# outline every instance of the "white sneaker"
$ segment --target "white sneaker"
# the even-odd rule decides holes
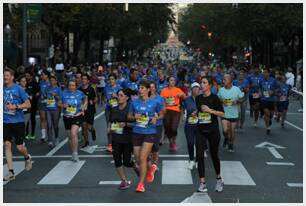
[[[204,153],[204,158],[208,158],[208,150],[205,150]]]
[[[257,122],[254,122],[254,127],[257,128]]]
[[[74,153],[73,151],[71,160],[74,162],[78,162],[79,160],[78,154],[75,152]]]
[[[195,163],[192,159],[191,161],[189,161],[188,165],[188,169],[191,170],[195,167]]]
[[[32,159],[30,154],[28,154],[29,158],[28,160],[25,160],[25,169],[26,171],[30,171],[32,168]]]

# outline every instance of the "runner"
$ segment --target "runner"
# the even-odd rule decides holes
[[[84,116],[84,113],[87,107],[87,98],[85,94],[77,89],[77,85],[75,80],[69,80],[68,83],[68,89],[63,91],[62,97],[60,103],[59,101],[59,105],[63,108],[63,113],[64,115],[63,119],[66,131],[67,131],[69,138],[70,147],[72,151],[72,161],[76,162],[79,161],[78,154],[78,131],[82,124]]]
[[[104,74],[103,72],[103,68],[104,67],[100,66],[98,67],[98,71],[96,75],[99,81],[99,84],[97,84],[97,92],[98,100],[98,104],[103,105],[104,99],[104,95],[105,85],[106,87],[105,79],[106,79]]]
[[[153,167],[156,167],[156,170],[158,170],[159,152],[160,148],[159,147],[160,145],[158,144],[162,141],[163,127],[163,122],[162,120],[158,120],[156,125],[157,135],[158,142],[156,143],[154,143],[152,150]],[[160,104],[163,111],[164,113],[165,111],[165,104],[163,99],[157,92],[157,87],[155,81],[150,81],[150,98],[155,100]]]
[[[44,143],[46,142],[47,132],[47,120],[46,116],[47,106],[46,108],[47,100],[47,90],[50,86],[49,78],[50,74],[47,70],[42,70],[40,78],[41,78],[41,80],[39,84],[40,89],[39,94],[38,107],[40,118],[40,123],[41,131],[42,135],[40,139],[42,143]]]
[[[127,118],[129,106],[129,95],[128,90],[124,89],[118,92],[118,106],[110,109],[110,123],[108,129],[112,136],[113,156],[117,173],[121,180],[119,187],[119,189],[123,190],[129,188],[131,183],[127,178],[124,167],[130,168],[135,166],[134,162],[130,159],[133,151],[132,136],[132,128],[133,124],[129,122]]]
[[[106,85],[105,90],[106,99],[107,103],[106,104],[105,110],[106,124],[108,128],[109,126],[109,119],[110,109],[115,107],[118,106],[117,93],[121,88],[120,86],[116,84],[116,82],[117,76],[114,74],[110,74],[109,77],[109,83]],[[111,134],[107,132],[108,141],[107,150],[110,152],[112,152],[112,147]]]
[[[161,92],[160,96],[163,97],[166,104],[166,112],[164,120],[164,126],[166,134],[169,140],[169,150],[172,151],[176,151],[177,149],[176,141],[177,131],[180,122],[181,110],[180,105],[181,99],[185,98],[185,96],[186,96],[182,90],[176,87],[175,86],[176,81],[175,77],[172,76],[168,78],[168,87],[164,88]]]
[[[249,75],[248,79],[249,83],[249,103],[251,108],[252,108],[254,115],[254,127],[256,128],[257,126],[259,115],[261,105],[260,104],[260,87],[259,87],[261,79],[263,78],[261,74],[260,73],[259,67],[257,64],[254,68],[254,73],[250,75]]]
[[[289,103],[289,96],[291,88],[291,85],[287,84],[286,82],[286,78],[285,74],[281,74],[281,83],[277,93],[277,104],[278,116],[278,120],[281,119],[281,125],[283,129],[284,127],[284,122],[285,122],[288,109]]]
[[[61,87],[58,86],[57,78],[54,76],[50,76],[50,81],[51,85],[50,86],[47,90],[47,102],[46,106],[47,110],[47,125],[48,125],[47,129],[48,137],[48,145],[51,150],[54,146],[59,144],[59,137],[58,139],[59,133],[59,122],[61,111],[61,110],[58,105],[59,100],[60,101],[62,93]],[[51,131],[54,130],[54,133]]]
[[[27,87],[30,91],[30,96],[32,97],[31,101],[30,116],[31,121],[26,124],[26,139],[34,140],[35,138],[36,119],[37,106],[38,102],[39,92],[39,86],[34,77],[32,72],[28,70],[28,71],[25,72],[25,74],[27,82]],[[29,132],[30,126],[31,124],[31,132]]]
[[[232,78],[230,74],[225,74],[223,84],[224,82],[224,87],[220,88],[219,93],[218,91],[218,96],[223,103],[225,113],[223,118],[222,119],[222,124],[224,139],[223,145],[224,149],[227,145],[228,147],[229,152],[234,152],[234,151],[235,129],[237,125],[238,119],[239,118],[238,107],[240,102],[243,101],[244,93],[237,87],[232,85]]]
[[[260,85],[260,90],[262,95],[261,99],[261,103],[264,110],[264,117],[266,129],[266,134],[269,135],[271,131],[271,129],[270,127],[272,123],[272,119],[274,111],[274,102],[276,101],[275,96],[277,88],[276,80],[274,78],[270,77],[270,71],[268,68],[264,68],[263,71],[264,78],[261,80]]]
[[[244,127],[245,116],[247,104],[247,100],[248,94],[247,96],[249,89],[249,84],[247,80],[245,75],[245,71],[243,70],[241,70],[237,80],[235,80],[233,81],[233,85],[238,87],[244,94],[244,96],[242,100],[239,105],[239,116],[238,127],[240,131],[244,131]]]
[[[216,175],[217,182],[215,187],[215,191],[219,192],[223,191],[223,186],[224,184],[220,174],[220,160],[218,154],[220,139],[219,129],[218,122],[218,117],[224,117],[224,112],[222,104],[220,100],[217,95],[211,93],[211,88],[213,83],[212,78],[208,76],[202,78],[201,83],[203,94],[197,96],[195,100],[197,108],[198,114],[193,113],[193,117],[197,117],[195,116],[198,115],[199,123],[197,127],[196,144],[196,157],[198,164],[198,170],[200,181],[198,192],[207,192],[207,188],[205,180],[205,171],[204,152],[207,139],[208,140],[210,151],[211,156],[213,163]]]
[[[32,169],[32,165],[31,156],[28,152],[26,147],[24,144],[25,133],[25,129],[23,109],[29,109],[31,106],[29,98],[26,92],[18,85],[14,83],[14,71],[10,69],[6,68],[4,71],[4,79],[3,102],[3,137],[5,148],[5,155],[9,171],[7,176],[3,177],[3,181],[10,181],[15,179],[15,175],[13,167],[12,141],[15,141],[17,149],[24,157],[25,161],[25,170],[28,171]]]
[[[198,120],[197,115],[196,117],[197,109],[195,99],[199,94],[200,85],[196,82],[194,82],[191,86],[192,91],[191,95],[184,99],[182,102],[183,109],[186,110],[187,116],[184,128],[184,130],[187,142],[187,146],[189,157],[189,162],[188,167],[191,171],[195,166],[194,155],[194,150],[196,135]],[[204,149],[207,149],[207,145],[206,148]]]
[[[139,82],[138,77],[139,73],[138,70],[134,69],[131,69],[130,72],[130,78],[125,80],[121,85],[122,89],[123,88],[129,89],[132,96],[131,97],[132,100],[136,98],[137,98],[138,94],[138,86]]]
[[[158,139],[156,136],[157,132],[156,127],[157,121],[163,118],[162,106],[155,100],[149,98],[150,83],[146,81],[141,81],[139,87],[139,99],[134,99],[131,103],[128,115],[128,119],[131,121],[136,121],[136,122],[133,128],[133,141],[134,153],[137,163],[140,167],[140,179],[136,189],[137,192],[145,192],[144,181],[146,177],[147,182],[150,183],[154,180],[154,173],[156,169],[153,165],[151,168],[148,163],[147,159],[152,150],[153,144],[158,143]]]
[[[89,146],[88,135],[88,130],[91,132],[92,136],[92,140],[95,141],[96,139],[96,134],[94,126],[94,117],[96,110],[95,106],[97,101],[95,90],[89,85],[89,78],[90,78],[88,74],[83,74],[82,77],[82,86],[79,90],[81,91],[87,96],[88,104],[87,110],[85,111],[83,124],[82,125],[82,130],[84,141],[84,145],[81,147],[84,148],[88,146]]]

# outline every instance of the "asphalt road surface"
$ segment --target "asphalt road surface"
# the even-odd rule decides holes
[[[87,151],[79,151],[80,163],[74,163],[70,161],[71,154],[63,127],[62,118],[60,122],[60,145],[51,151],[46,144],[41,144],[37,135],[37,139],[25,142],[33,158],[34,163],[31,172],[24,171],[24,162],[21,156],[14,150],[14,168],[17,175],[16,180],[3,185],[3,202],[8,203],[91,203],[119,203],[123,202],[134,203],[171,203],[188,202],[243,203],[247,202],[256,203],[268,202],[275,203],[303,203],[303,114],[296,111],[300,108],[298,102],[292,102],[289,107],[289,114],[284,129],[273,120],[271,135],[267,136],[265,132],[263,120],[259,123],[258,128],[253,128],[253,122],[247,112],[244,132],[237,132],[235,147],[236,153],[230,153],[220,145],[221,173],[225,183],[224,190],[221,194],[214,191],[215,181],[214,171],[210,157],[206,158],[206,177],[208,192],[203,194],[195,193],[199,184],[198,173],[196,169],[191,171],[187,169],[188,158],[186,142],[182,123],[179,128],[178,142],[179,150],[175,153],[168,152],[168,145],[164,144],[161,148],[161,156],[158,171],[152,184],[146,184],[146,193],[140,194],[135,192],[137,177],[132,169],[127,169],[128,178],[133,182],[130,189],[123,191],[117,189],[119,179],[116,173],[111,154],[105,151],[106,140],[105,129],[105,118],[104,113],[100,107],[96,115],[95,127],[98,135],[96,142],[91,141]],[[4,159],[3,173],[7,175],[7,165]],[[40,134],[38,127],[36,133]]]

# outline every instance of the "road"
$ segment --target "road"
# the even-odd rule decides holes
[[[187,148],[182,123],[179,128],[178,142],[179,150],[175,153],[168,152],[166,144],[161,147],[160,169],[156,174],[156,178],[152,184],[146,184],[146,193],[140,194],[135,192],[137,177],[131,169],[126,171],[132,183],[131,188],[123,192],[117,189],[119,180],[115,170],[111,155],[102,148],[106,145],[105,126],[105,117],[103,111],[99,107],[96,117],[95,126],[98,137],[95,143],[91,141],[91,151],[79,151],[81,161],[76,164],[69,161],[71,153],[67,143],[67,138],[62,128],[60,132],[61,143],[58,147],[50,151],[47,144],[41,144],[38,139],[34,141],[27,141],[26,144],[33,157],[33,168],[30,172],[23,171],[24,163],[22,157],[14,151],[14,164],[17,175],[15,180],[4,185],[3,199],[4,203],[86,203],[119,203],[123,202],[134,203],[178,203],[183,201],[188,202],[241,203],[249,202],[254,203],[268,202],[273,203],[299,203],[303,201],[303,191],[302,187],[303,177],[303,117],[302,113],[297,113],[300,104],[293,101],[289,107],[288,122],[283,129],[273,120],[271,136],[266,136],[262,119],[258,128],[254,128],[248,113],[246,119],[245,132],[237,132],[235,148],[236,153],[230,153],[220,147],[221,173],[225,182],[224,190],[221,194],[214,191],[215,181],[214,172],[210,157],[206,159],[208,194],[195,194],[199,183],[197,169],[191,171],[187,169]],[[4,176],[7,172],[7,166],[4,159]],[[61,118],[59,127],[63,128],[63,123]]]

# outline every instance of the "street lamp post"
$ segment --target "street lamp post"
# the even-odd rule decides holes
[[[22,35],[23,39],[22,37],[22,51],[23,51],[22,53],[23,61],[22,61],[24,66],[26,66],[27,62],[27,20],[26,15],[27,17],[26,12],[26,5],[24,2],[23,7],[23,22],[22,26],[23,30]]]

